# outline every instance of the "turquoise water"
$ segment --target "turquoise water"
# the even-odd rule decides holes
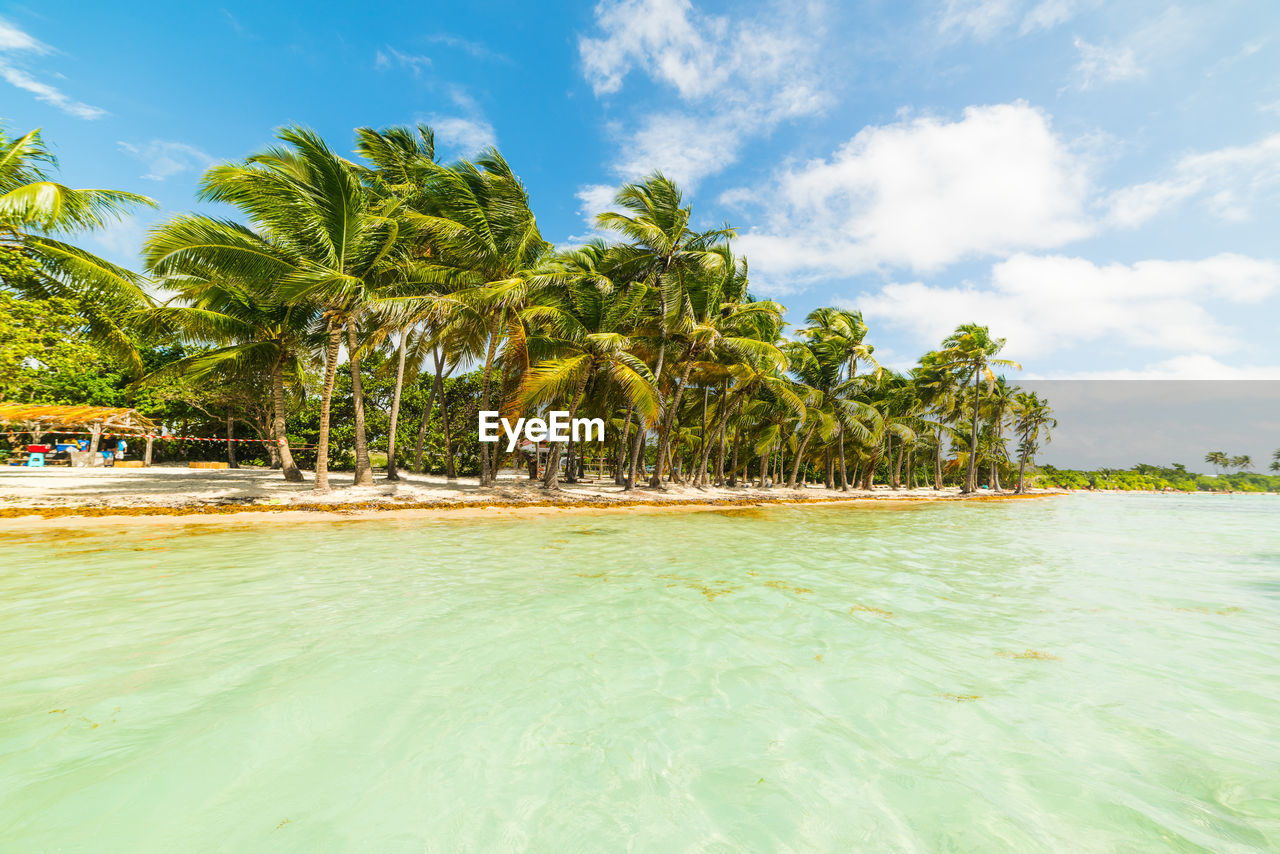
[[[399,521],[39,531],[0,535],[0,851],[225,852],[1250,851],[1280,849],[1280,498],[1141,495],[863,509],[819,508],[510,521]]]

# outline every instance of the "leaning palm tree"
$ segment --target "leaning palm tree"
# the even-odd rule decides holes
[[[283,145],[238,162],[212,167],[203,178],[199,195],[205,201],[228,203],[243,212],[254,229],[282,251],[267,254],[232,223],[224,222],[208,242],[188,245],[179,251],[185,258],[233,273],[241,281],[275,281],[281,303],[319,303],[323,308],[325,374],[322,388],[315,491],[329,491],[328,460],[331,399],[345,329],[355,408],[356,485],[372,484],[365,427],[363,395],[359,363],[360,343],[358,323],[373,290],[402,268],[401,222],[381,212],[356,167],[334,154],[314,131],[293,126],[278,132]]]
[[[988,327],[972,324],[963,324],[943,342],[941,365],[966,378],[972,387],[971,410],[972,414],[965,482],[962,492],[968,494],[976,492],[976,464],[978,453],[979,423],[981,400],[980,386],[984,381],[988,386],[994,382],[995,376],[991,369],[992,365],[1022,369],[1019,364],[1010,360],[995,358],[1005,345],[1005,338],[991,338]]]
[[[636,414],[642,426],[655,422],[659,411],[657,388],[648,367],[631,352],[631,342],[626,334],[645,303],[647,287],[642,283],[632,283],[616,290],[597,276],[576,272],[594,269],[596,259],[574,257],[579,255],[598,256],[603,248],[593,244],[560,260],[555,277],[559,285],[548,289],[537,303],[520,311],[523,320],[538,331],[525,342],[531,355],[547,356],[533,364],[524,376],[517,393],[517,402],[525,409],[558,402],[568,407],[570,420],[575,419],[591,383],[607,383],[613,386],[624,406]],[[555,443],[546,468],[543,486],[551,490],[557,487],[561,445]],[[569,466],[575,464],[570,445]]]
[[[687,337],[693,322],[689,292],[694,276],[723,270],[725,255],[715,250],[736,234],[731,228],[696,231],[690,227],[691,208],[686,206],[675,183],[657,171],[642,182],[625,185],[616,196],[615,203],[623,211],[607,211],[596,217],[599,227],[620,233],[629,242],[617,248],[615,255],[619,276],[643,280],[656,294],[658,344],[653,374],[661,383],[671,345],[685,349],[682,369],[671,393],[664,398],[655,469],[650,481],[651,487],[660,487],[670,449],[671,431],[694,361]]]
[[[153,199],[137,194],[107,189],[74,189],[50,179],[50,173],[58,164],[37,130],[12,139],[0,129],[0,268],[6,268],[3,283],[29,298],[63,297],[75,302],[91,335],[108,346],[137,370],[142,369],[139,356],[120,325],[120,318],[151,304],[141,277],[54,236],[99,230],[138,207],[157,205]]]
[[[1039,442],[1042,430],[1046,444],[1051,440],[1049,429],[1056,428],[1058,424],[1047,401],[1032,392],[1019,392],[1015,397],[1016,416],[1015,425],[1019,440],[1019,466],[1016,493],[1025,494],[1025,471],[1027,463],[1032,459],[1039,447]]]
[[[431,244],[431,256],[414,262],[414,274],[419,281],[447,288],[453,296],[457,323],[483,323],[487,340],[484,354],[480,408],[489,410],[494,383],[494,366],[498,365],[501,345],[512,332],[519,339],[518,311],[530,301],[532,279],[551,246],[541,236],[524,187],[498,150],[490,148],[474,162],[466,161],[428,172],[423,183],[423,204],[403,212],[404,219],[417,237]],[[480,485],[491,484],[497,475],[497,455],[486,442],[480,448]]]
[[[1254,465],[1249,455],[1234,456],[1230,460],[1230,467],[1235,469],[1240,472],[1253,469]]]
[[[1212,451],[1205,456],[1204,461],[1214,467],[1215,471],[1215,476],[1217,476],[1220,468],[1226,468],[1230,463],[1230,458],[1222,451]]]
[[[300,387],[303,362],[314,344],[314,331],[319,324],[320,308],[315,303],[282,301],[278,292],[278,280],[271,278],[239,279],[237,264],[223,265],[226,255],[202,253],[205,246],[238,242],[243,251],[280,256],[279,271],[287,269],[287,253],[247,227],[197,215],[183,215],[154,229],[143,250],[145,260],[161,286],[175,294],[170,300],[140,316],[142,329],[172,333],[188,343],[215,345],[214,350],[172,363],[163,370],[204,378],[216,371],[248,371],[269,376],[272,407],[272,437],[286,480],[299,483],[304,479],[292,456],[286,432],[286,376]]]

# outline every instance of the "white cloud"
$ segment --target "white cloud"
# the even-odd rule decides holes
[[[50,53],[50,48],[27,33],[0,18],[0,52],[18,52],[25,51],[40,54]]]
[[[1094,5],[1090,0],[1043,0],[1027,12],[1022,21],[1020,31],[1023,35],[1040,30],[1049,30],[1071,19],[1084,5]]]
[[[416,76],[420,76],[423,71],[430,68],[432,64],[432,60],[429,56],[402,52],[389,46],[375,51],[375,70],[384,71],[396,67],[408,70]]]
[[[918,282],[888,284],[856,302],[869,320],[913,332],[920,342],[932,347],[962,322],[981,322],[1007,341],[1009,358],[1037,356],[1096,341],[1147,349],[1190,351],[1213,355],[1238,349],[1232,330],[1214,317],[1208,306],[1226,303],[1255,304],[1280,290],[1280,263],[1226,253],[1197,261],[1146,260],[1133,264],[1098,265],[1082,258],[1018,254],[993,266],[989,283],[980,286],[969,283],[957,287],[931,286]]]
[[[152,140],[141,144],[118,142],[120,148],[138,159],[146,166],[147,172],[140,177],[152,180],[161,181],[176,174],[190,170],[203,171],[213,164],[214,159],[198,148],[185,143],[161,140]]]
[[[1204,153],[1186,155],[1178,161],[1169,177],[1128,187],[1115,192],[1107,199],[1108,221],[1121,227],[1135,227],[1191,198],[1200,198],[1212,214],[1227,221],[1237,222],[1249,219],[1253,205],[1280,196],[1280,132],[1248,145],[1227,147]]]
[[[939,18],[938,29],[941,34],[966,34],[981,39],[988,39],[1013,21],[1020,5],[1019,0],[946,0]]]
[[[1138,62],[1135,50],[1132,46],[1116,46],[1110,47],[1091,44],[1077,37],[1073,43],[1079,53],[1079,60],[1073,70],[1077,88],[1083,91],[1093,88],[1101,83],[1131,80],[1145,76],[1146,70]]]
[[[586,221],[592,224],[597,215],[613,208],[614,199],[617,193],[617,188],[611,185],[603,184],[582,186],[575,194],[580,203],[579,211]]]
[[[986,41],[1000,33],[1020,19],[1018,35],[1026,35],[1033,32],[1051,29],[1071,19],[1082,7],[1094,5],[1098,0],[1043,0],[1030,6],[1022,0],[945,0],[937,19],[937,31],[944,36],[967,36]]]
[[[1210,355],[1202,353],[1186,354],[1155,362],[1139,369],[1123,369],[1096,371],[1056,373],[1048,377],[1026,377],[1030,379],[1119,380],[1280,380],[1280,365],[1228,365]]]
[[[1090,186],[1087,164],[1053,132],[1047,114],[1022,103],[967,108],[959,122],[924,116],[862,130],[828,159],[813,161],[783,172],[775,187],[759,195],[769,200],[769,223],[740,237],[740,245],[770,288],[779,289],[782,277],[844,275],[891,267],[933,271],[960,260],[1019,250],[1056,247],[1089,235],[1093,229],[1084,212]]]
[[[593,239],[613,240],[617,236],[608,234],[596,228],[595,220],[598,214],[608,210],[616,209],[613,203],[618,190],[615,186],[607,184],[592,184],[581,186],[575,194],[579,202],[578,213],[582,216],[585,227],[584,233],[569,236],[558,244],[558,248],[564,249],[583,245]]]
[[[0,77],[13,86],[31,93],[39,100],[49,104],[69,114],[85,119],[95,119],[107,115],[107,110],[75,100],[56,87],[38,79],[10,61],[13,56],[24,54],[45,55],[53,52],[51,48],[7,21],[0,19]]]
[[[1178,7],[1171,6],[1122,41],[1094,44],[1077,37],[1073,42],[1080,56],[1072,72],[1071,86],[1081,91],[1089,90],[1106,83],[1129,81],[1145,78],[1152,66],[1185,55],[1187,48],[1206,27],[1208,22],[1198,19],[1202,13],[1188,14]]]
[[[436,140],[446,147],[452,147],[464,155],[470,155],[497,143],[496,132],[490,123],[482,118],[473,118],[435,115],[430,118],[430,125],[435,133]]]
[[[705,176],[716,173],[737,160],[746,142],[755,136],[767,135],[781,122],[821,112],[831,102],[814,61],[824,32],[819,22],[789,6],[754,18],[737,9],[733,18],[702,14],[685,0],[607,0],[595,8],[600,37],[578,40],[584,74],[598,97],[619,92],[632,72],[642,73],[659,84],[673,89],[683,106],[642,116],[633,128],[616,128],[620,151],[612,167],[622,178],[636,178],[658,169],[691,188]]]

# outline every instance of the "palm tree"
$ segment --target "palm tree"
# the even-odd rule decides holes
[[[1242,472],[1253,468],[1253,464],[1250,455],[1233,456],[1230,461],[1230,467]]]
[[[287,302],[279,298],[277,278],[239,279],[239,264],[224,264],[228,253],[204,253],[205,246],[238,244],[242,251],[278,257],[277,271],[283,273],[288,267],[286,252],[249,228],[205,216],[187,215],[174,218],[153,231],[143,251],[149,269],[159,277],[159,283],[176,296],[144,315],[143,329],[172,331],[188,342],[216,344],[218,349],[167,365],[166,370],[207,377],[214,369],[262,371],[270,377],[272,408],[272,435],[286,480],[299,483],[304,479],[294,461],[286,434],[285,377],[301,387],[302,363],[314,343],[314,332],[320,324],[320,306],[303,301]]]
[[[1039,448],[1038,441],[1043,430],[1045,443],[1051,440],[1049,429],[1057,427],[1058,422],[1052,415],[1052,411],[1047,402],[1033,392],[1019,392],[1015,397],[1015,426],[1019,439],[1019,467],[1016,494],[1025,494],[1025,468]]]
[[[984,404],[988,412],[988,424],[990,436],[988,460],[989,464],[989,481],[991,489],[996,492],[1000,492],[999,465],[1001,461],[1007,461],[1007,450],[1004,437],[1005,423],[1015,411],[1016,403],[1016,394],[1020,391],[1018,387],[1009,384],[1004,376],[998,376],[988,389]]]
[[[1273,451],[1272,461],[1270,464],[1269,469],[1272,471],[1280,472],[1280,449]]]
[[[932,351],[922,356],[913,372],[913,382],[932,417],[927,422],[933,433],[931,444],[934,456],[933,477],[933,488],[941,491],[943,484],[943,469],[942,458],[944,433],[951,437],[953,447],[956,442],[956,433],[952,426],[963,417],[960,383],[956,373],[946,367],[946,356],[938,351]]]
[[[514,331],[519,349],[518,311],[530,301],[531,280],[551,246],[541,236],[524,187],[498,152],[491,148],[474,162],[464,161],[447,168],[432,169],[424,179],[422,208],[405,211],[405,220],[431,247],[431,257],[415,262],[414,274],[419,280],[451,289],[458,322],[482,323],[487,337],[482,380],[480,409],[490,409],[494,369],[503,339]],[[481,485],[488,485],[496,478],[497,454],[490,458],[490,446],[486,442],[480,447]]]
[[[714,250],[736,234],[730,227],[699,232],[690,228],[691,208],[682,204],[682,196],[674,182],[657,172],[637,184],[624,185],[615,198],[615,204],[627,212],[607,211],[597,217],[598,226],[621,233],[629,242],[615,252],[620,276],[646,281],[657,297],[657,320],[658,344],[654,375],[661,384],[669,346],[683,346],[683,366],[671,393],[665,397],[654,472],[649,486],[660,488],[670,447],[672,427],[696,356],[710,344],[705,339],[697,346],[688,337],[695,325],[689,291],[694,276],[721,271],[726,256]]]
[[[284,144],[240,162],[215,166],[205,173],[198,196],[203,200],[229,203],[246,215],[256,230],[283,251],[266,254],[256,242],[244,240],[243,230],[226,221],[208,243],[189,245],[182,253],[200,263],[232,273],[241,280],[274,280],[282,303],[320,303],[323,308],[325,372],[322,389],[315,490],[327,493],[330,407],[344,328],[355,404],[356,485],[369,485],[373,479],[368,453],[360,362],[359,319],[373,291],[403,268],[400,222],[382,213],[362,181],[358,168],[334,154],[318,135],[305,128],[289,127],[277,134]]]
[[[845,384],[840,393],[842,397],[849,398],[849,392],[861,391],[861,385],[856,385],[858,361],[866,361],[874,365],[877,378],[880,369],[873,356],[874,347],[864,341],[869,330],[860,311],[825,307],[813,310],[806,318],[807,329],[799,332],[814,331],[818,340],[818,346],[829,353],[828,358],[841,366],[839,370],[847,372],[836,378]],[[847,430],[856,423],[844,418],[837,418],[838,444],[838,466],[840,471],[842,491],[849,491],[845,450],[845,438]]]
[[[535,408],[557,401],[567,406],[570,419],[575,419],[591,383],[607,383],[615,389],[626,407],[637,415],[642,426],[655,422],[659,411],[657,388],[648,367],[631,352],[632,343],[626,334],[642,311],[649,288],[638,281],[617,288],[598,272],[604,251],[603,244],[595,243],[555,258],[537,302],[521,310],[521,318],[533,330],[524,343],[534,363],[525,374],[516,395],[520,407]],[[554,442],[542,484],[549,489],[557,488],[561,445]],[[575,461],[572,439],[568,449],[568,465],[572,477]]]
[[[140,276],[53,236],[101,229],[138,207],[157,206],[155,201],[145,196],[117,190],[72,188],[52,180],[49,172],[58,165],[38,129],[12,139],[0,128],[0,264],[10,269],[4,276],[4,283],[28,298],[65,297],[75,302],[91,335],[108,346],[137,372],[142,369],[141,359],[120,325],[121,318],[151,304]]]
[[[1213,451],[1205,455],[1204,461],[1214,466],[1215,472],[1215,476],[1217,476],[1220,468],[1224,468],[1230,465],[1230,458],[1222,451]]]
[[[1008,360],[994,358],[1005,346],[1005,338],[991,338],[988,327],[973,324],[963,324],[943,342],[942,365],[969,379],[972,386],[972,415],[965,483],[961,493],[970,494],[976,491],[976,462],[978,454],[979,422],[981,403],[980,385],[984,380],[989,385],[996,380],[990,366],[1000,366],[1022,369],[1018,363]]]

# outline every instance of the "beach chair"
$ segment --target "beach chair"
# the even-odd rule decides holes
[[[45,463],[46,461],[44,452],[29,452],[25,465],[28,467],[45,467]]]

